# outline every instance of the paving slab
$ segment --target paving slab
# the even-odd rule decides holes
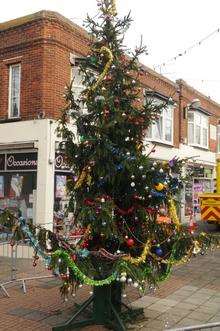
[[[162,313],[168,310],[169,310],[170,307],[165,305],[162,303],[160,303],[160,301],[157,302],[149,306],[150,311],[151,310],[154,310]]]
[[[213,312],[211,313],[198,311],[195,311],[191,312],[188,316],[188,318],[194,319],[199,321],[202,322],[207,322],[214,316]]]
[[[142,306],[144,309],[145,317],[149,320],[136,322],[130,325],[129,329],[133,330],[154,331],[162,331],[167,328],[212,322],[216,322],[220,321],[220,278],[215,276],[220,274],[220,254],[220,250],[205,256],[198,256],[185,266],[179,266],[174,269],[170,278],[166,281],[160,284],[158,289],[154,292],[149,293],[140,299],[139,293],[136,289],[130,286],[126,289],[127,297],[123,299],[128,306],[133,302],[133,306]],[[0,291],[0,331],[16,330],[17,331],[51,331],[51,326],[62,324],[71,316],[75,303],[82,303],[89,295],[90,288],[84,287],[77,292],[76,298],[70,298],[69,302],[64,302],[60,296],[59,289],[59,281],[50,279],[41,281],[29,281],[26,294],[24,295],[19,285],[14,286],[9,288],[10,298],[5,298]],[[106,330],[103,326],[92,326],[81,329],[84,331],[91,331]],[[28,277],[30,274],[30,262],[26,270],[22,264],[22,277]],[[45,275],[45,268],[42,274]]]

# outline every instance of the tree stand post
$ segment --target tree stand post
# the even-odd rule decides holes
[[[122,291],[120,282],[115,282],[109,285],[98,287],[94,287],[94,294],[87,300],[83,303],[79,309],[65,324],[51,328],[54,331],[72,330],[78,328],[89,325],[102,325],[113,328],[113,330],[120,331],[125,331],[126,329],[120,317],[121,309],[122,304],[130,310],[130,308],[125,305],[121,302],[121,293]],[[92,317],[86,320],[76,321],[77,317],[86,310],[86,308],[93,302],[92,313]]]

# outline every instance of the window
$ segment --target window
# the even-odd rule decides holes
[[[147,134],[148,138],[154,140],[172,144],[173,142],[173,107],[172,105],[168,105],[164,108],[159,116],[159,117],[150,127]],[[156,102],[160,102],[159,99],[158,101],[154,101]]]
[[[83,84],[83,80],[84,80],[83,74],[80,70],[79,66],[75,65],[73,67],[72,65],[71,71],[72,89],[74,96],[75,99],[80,106],[80,109],[81,107],[83,113],[85,114],[87,113],[87,109],[85,104],[81,101],[80,100],[80,96],[85,87]]]
[[[78,98],[79,98],[81,93],[84,89],[85,88],[83,84],[83,76],[78,66],[73,66],[72,69],[71,74],[71,78],[73,82],[72,87],[74,94],[75,97]]]
[[[11,65],[9,68],[9,118],[18,118],[20,115],[20,82],[21,72],[21,68],[20,64],[14,64],[16,65]]]
[[[207,148],[208,148],[208,116],[196,111],[189,111],[188,114],[188,143],[191,145]]]

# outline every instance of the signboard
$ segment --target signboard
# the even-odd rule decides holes
[[[199,195],[204,192],[204,186],[202,182],[197,182],[199,183],[194,183],[193,186],[193,201],[194,207],[199,208]]]
[[[194,167],[193,170],[193,176],[196,177],[204,177],[204,167]]]
[[[65,157],[65,155],[61,153],[56,153],[55,156],[55,170],[58,171],[70,171],[70,167],[69,166],[66,162]]]
[[[6,155],[6,171],[12,170],[15,171],[36,170],[37,170],[37,153],[12,153]]]

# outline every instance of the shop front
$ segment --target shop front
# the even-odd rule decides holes
[[[55,153],[55,167],[54,190],[54,230],[58,232],[64,230],[64,228],[68,226],[71,219],[71,215],[67,211],[69,200],[67,189],[67,180],[73,180],[73,173],[68,165],[65,160],[65,155],[62,153]]]
[[[21,151],[17,152],[6,152],[0,154],[0,208],[4,209],[8,208],[21,215],[26,219],[30,220],[35,222],[36,202],[37,169],[37,152],[33,151],[25,152],[27,151]]]
[[[199,219],[200,217],[200,207],[199,198],[200,194],[204,193],[205,192],[213,192],[214,188],[214,168],[210,166],[196,165],[189,165],[189,170],[191,174],[191,178],[186,185],[185,190],[185,216],[189,218],[192,214],[195,219]]]

